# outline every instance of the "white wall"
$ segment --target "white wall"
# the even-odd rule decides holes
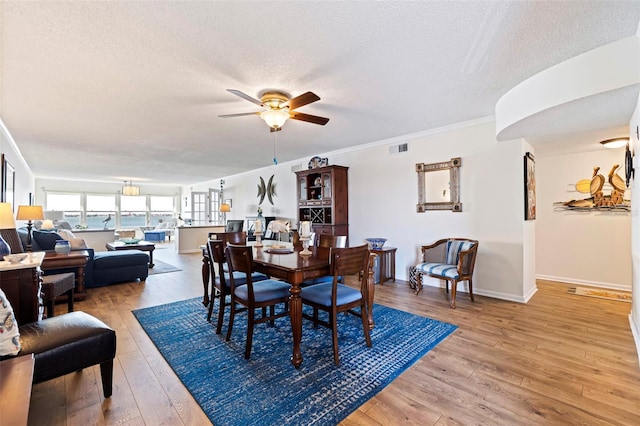
[[[15,169],[15,200],[14,211],[17,211],[17,205],[29,205],[29,193],[34,194],[34,176],[18,149],[9,131],[0,118],[0,151]]]
[[[618,169],[618,174],[624,178],[624,148],[614,149],[601,148],[601,150],[568,155],[559,155],[546,157],[540,156],[536,157],[537,185],[537,193],[536,272],[538,277],[544,279],[627,290],[631,290],[631,213],[596,211],[589,212],[567,211],[554,211],[553,203],[557,202],[589,198],[591,194],[585,194],[575,191],[575,183],[582,179],[591,179],[594,166],[601,167],[600,172],[608,182],[608,174],[614,164],[621,164],[622,170]],[[607,183],[604,188],[605,196],[611,192],[611,185]],[[625,198],[630,198],[630,191],[626,191]]]
[[[349,166],[350,245],[362,243],[366,237],[388,237],[387,245],[398,248],[396,260],[398,279],[408,280],[408,266],[416,263],[419,246],[446,237],[465,237],[478,239],[480,243],[474,282],[474,293],[524,302],[535,292],[533,238],[526,238],[523,216],[523,153],[531,148],[523,141],[496,142],[495,125],[493,121],[481,120],[449,128],[379,142],[340,152],[317,154],[329,158],[329,163]],[[266,200],[263,204],[264,214],[296,219],[296,182],[292,167],[301,165],[306,168],[308,159],[268,167],[240,175],[225,177],[225,198],[233,198],[233,208],[227,219],[241,219],[247,216],[255,216],[257,205],[257,185],[261,175],[266,181],[273,173],[278,195],[273,208]],[[417,176],[414,164],[446,161],[453,157],[462,157],[460,194],[464,210],[460,213],[437,211],[416,213],[417,193]],[[409,141],[409,152],[400,154],[389,154],[389,145]],[[219,187],[219,179],[210,182],[184,189],[198,191]],[[439,285],[439,281],[433,280],[426,284]]]

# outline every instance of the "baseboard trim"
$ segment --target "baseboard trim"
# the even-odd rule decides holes
[[[527,303],[530,298],[538,291],[537,287],[535,287],[526,295],[522,296],[506,293],[492,291],[483,289],[479,289],[474,286],[474,295],[477,295],[503,300],[521,303]],[[462,286],[458,286],[457,293],[468,293],[468,283],[464,281]],[[444,284],[432,283],[427,283],[423,282],[423,286],[435,287],[444,289]]]
[[[613,290],[626,291],[631,291],[632,289],[631,285],[626,286],[626,285],[604,282],[593,281],[576,279],[574,278],[561,277],[544,275],[536,275],[536,279],[551,281],[568,284],[574,284],[595,287],[605,288]]]
[[[629,315],[629,321],[632,334],[636,347],[636,354],[637,352],[639,359],[638,357],[639,364],[640,366],[640,331],[633,320],[633,314],[632,316],[633,311]]]

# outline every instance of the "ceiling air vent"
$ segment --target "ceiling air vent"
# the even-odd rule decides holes
[[[406,152],[408,151],[408,143],[402,143],[402,144],[390,146],[389,149],[389,153],[392,154],[396,154]]]

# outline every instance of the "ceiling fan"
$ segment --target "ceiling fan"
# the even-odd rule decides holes
[[[288,118],[321,125],[325,125],[330,119],[323,117],[301,113],[293,110],[298,108],[320,100],[320,97],[310,91],[291,99],[287,93],[276,91],[267,91],[262,95],[260,100],[254,98],[238,90],[231,89],[227,89],[227,91],[251,102],[264,108],[266,110],[254,112],[222,115],[218,116],[224,118],[252,115],[258,115],[268,124],[271,132],[280,131]]]

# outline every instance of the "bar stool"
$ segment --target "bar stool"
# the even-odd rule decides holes
[[[67,296],[68,311],[73,313],[73,302],[75,282],[75,274],[70,272],[43,276],[42,288],[43,296],[43,302],[47,310],[47,317],[54,317],[54,307],[55,299],[59,296],[66,294]]]

